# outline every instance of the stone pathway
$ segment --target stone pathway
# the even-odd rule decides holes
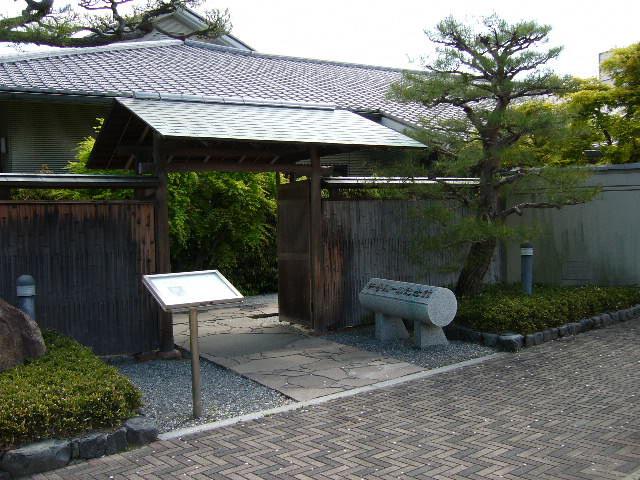
[[[185,438],[157,442],[141,449],[96,460],[34,477],[38,480],[115,479],[310,479],[436,479],[440,480],[529,479],[593,480],[636,479],[640,462],[640,348],[640,319],[534,347],[517,354],[506,354],[483,363],[378,390],[222,428]]]
[[[277,295],[249,297],[243,305],[201,313],[199,317],[199,343],[201,356],[299,401],[308,400],[350,389],[400,377],[423,370],[415,365],[316,337],[301,328],[279,321],[277,315]],[[176,342],[181,348],[189,349],[188,319],[186,315],[174,315],[174,329]]]

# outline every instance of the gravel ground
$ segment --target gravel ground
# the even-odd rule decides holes
[[[450,341],[449,345],[433,346],[422,350],[413,346],[411,339],[382,343],[375,339],[373,326],[365,326],[346,329],[338,332],[327,334],[324,338],[331,341],[349,345],[365,350],[378,353],[382,355],[394,358],[429,369],[436,368],[496,353],[495,349],[476,344],[456,341]]]
[[[250,413],[291,403],[292,401],[278,392],[270,389],[201,358],[201,370],[204,415],[197,420],[192,419],[191,384],[191,373],[190,360],[136,362],[131,359],[120,359],[111,362],[142,391],[144,406],[142,410],[144,415],[155,419],[161,433],[180,428],[202,424]]]

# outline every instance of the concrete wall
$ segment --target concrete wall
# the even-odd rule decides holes
[[[535,249],[534,266],[534,282],[569,285],[584,284],[616,285],[631,284],[640,284],[640,189],[640,163],[616,166],[598,167],[588,183],[602,186],[602,191],[597,198],[586,204],[566,207],[560,210],[528,210],[520,217],[510,217],[510,224],[535,222],[541,229],[541,235],[532,240]],[[508,244],[506,248],[506,281],[517,283],[520,279],[519,244]]]

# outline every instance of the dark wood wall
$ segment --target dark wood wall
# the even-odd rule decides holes
[[[325,200],[322,205],[323,217],[323,263],[321,301],[318,305],[325,330],[359,325],[372,320],[358,302],[358,294],[370,278],[375,277],[439,286],[453,285],[457,278],[461,258],[446,250],[437,252],[418,249],[416,239],[420,237],[420,229],[433,228],[417,218],[417,212],[427,206],[427,201],[387,200]],[[497,260],[493,265],[487,280],[494,281],[501,275]]]
[[[16,305],[15,282],[20,274],[30,274],[35,278],[37,291],[37,321],[41,327],[54,329],[71,336],[91,347],[99,354],[135,353],[157,348],[159,327],[156,306],[141,284],[141,274],[155,272],[154,214],[153,203],[128,201],[124,202],[0,202],[0,297]]]

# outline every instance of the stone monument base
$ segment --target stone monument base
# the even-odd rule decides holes
[[[449,342],[441,326],[428,325],[419,321],[414,321],[414,338],[416,347],[421,348],[437,345],[448,345]]]
[[[376,312],[375,315],[375,338],[382,342],[390,342],[390,341],[406,339],[410,336],[401,317],[395,317]]]

